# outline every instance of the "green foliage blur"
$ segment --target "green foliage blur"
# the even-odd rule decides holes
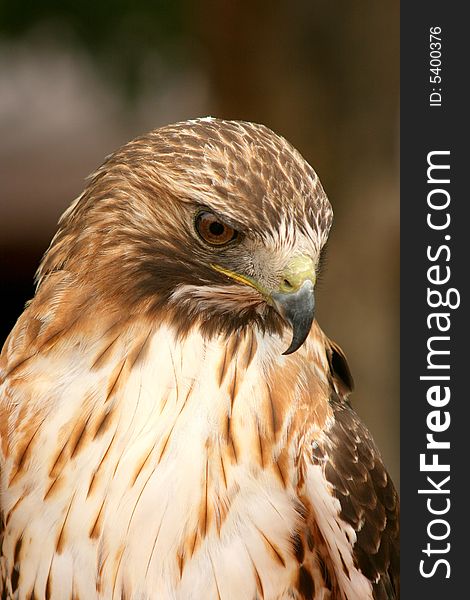
[[[164,58],[176,67],[186,59],[175,42],[188,35],[187,16],[188,3],[180,0],[102,0],[95,1],[83,0],[74,1],[66,0],[1,0],[0,5],[0,35],[9,38],[18,38],[46,25],[46,33],[57,42],[69,45],[76,45],[88,53],[104,77],[119,88],[131,100],[138,94],[144,75],[141,68],[142,58],[156,47]]]

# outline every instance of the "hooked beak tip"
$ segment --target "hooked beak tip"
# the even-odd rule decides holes
[[[274,306],[279,314],[291,325],[293,334],[291,343],[283,355],[288,355],[293,353],[300,348],[307,338],[311,328],[314,318],[315,301],[314,296],[314,286],[313,282],[308,278],[296,292],[275,292],[271,296]]]

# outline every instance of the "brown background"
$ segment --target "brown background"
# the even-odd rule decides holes
[[[352,402],[371,430],[398,485],[399,444],[399,373],[398,369],[399,307],[398,100],[398,1],[259,0],[181,1],[116,0],[91,3],[45,0],[39,3],[19,4],[11,1],[0,4],[0,259],[2,296],[7,302],[0,325],[0,343],[12,327],[25,301],[33,294],[32,276],[64,209],[81,191],[84,178],[115,148],[140,133],[169,122],[208,115],[262,122],[289,139],[317,170],[335,210],[335,222],[317,302],[317,317],[324,330],[345,349],[357,386]]]

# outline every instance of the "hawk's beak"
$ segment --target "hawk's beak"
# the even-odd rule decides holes
[[[282,280],[279,290],[271,294],[271,301],[277,311],[292,327],[293,335],[290,347],[282,354],[287,355],[296,351],[305,341],[310,331],[314,317],[315,300],[314,295],[314,286],[316,279],[314,264],[310,257],[303,255],[294,258],[289,264],[283,273]]]
[[[210,264],[213,269],[239,282],[254,288],[260,293],[291,326],[293,331],[293,336],[290,347],[282,354],[286,355],[295,352],[304,342],[309,334],[314,317],[315,302],[314,297],[314,287],[316,279],[315,265],[312,259],[306,255],[299,255],[292,259],[287,266],[281,276],[281,283],[278,290],[270,293],[261,287],[259,283],[250,277],[236,273],[216,264]]]

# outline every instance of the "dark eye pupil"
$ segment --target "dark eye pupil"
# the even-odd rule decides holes
[[[223,246],[231,242],[237,238],[238,232],[228,225],[227,225],[211,212],[207,211],[203,211],[196,215],[195,223],[194,223],[196,231],[205,242],[213,246]]]
[[[209,229],[211,234],[215,236],[218,236],[224,233],[225,227],[222,223],[215,221],[210,224]]]

